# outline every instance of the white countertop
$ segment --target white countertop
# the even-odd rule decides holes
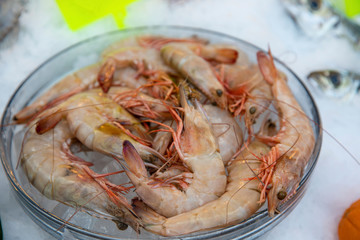
[[[320,39],[310,39],[303,35],[286,13],[278,0],[254,0],[250,1],[228,0],[210,0],[206,1],[196,0],[140,0],[130,7],[126,23],[128,27],[136,26],[165,24],[198,27],[222,32],[248,41],[265,49],[270,44],[273,54],[288,64],[303,80],[309,71],[324,68],[340,68],[359,71],[360,59],[360,51],[355,51],[348,41],[330,35]],[[262,239],[337,239],[337,225],[345,208],[360,197],[360,166],[345,152],[343,148],[326,133],[324,133],[322,149],[319,160],[304,198],[288,217]],[[86,38],[116,29],[116,25],[109,16],[77,32],[69,31],[54,1],[44,0],[32,0],[27,6],[20,19],[19,35],[12,41],[7,40],[0,44],[0,111],[3,111],[10,97],[17,87],[36,67],[54,54],[68,46]],[[358,95],[350,102],[329,99],[314,95],[319,108],[323,123],[323,128],[333,136],[360,160],[360,99]],[[3,170],[0,171],[0,213],[4,239],[50,239],[49,235],[37,226],[24,212],[11,193],[9,184]]]

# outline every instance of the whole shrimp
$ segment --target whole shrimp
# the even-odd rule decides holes
[[[227,105],[227,101],[224,88],[217,79],[211,67],[208,62],[202,58],[198,56],[190,49],[186,45],[175,43],[171,43],[166,45],[161,48],[161,55],[165,62],[171,66],[179,72],[211,100],[212,102],[217,103],[218,106],[225,109]]]
[[[273,58],[269,49],[269,56],[262,52],[257,52],[257,58],[260,69],[264,77],[272,86],[272,91],[274,98],[274,102],[280,116],[280,128],[277,134],[272,137],[263,137],[259,136],[260,139],[274,145],[269,154],[275,161],[267,164],[268,171],[267,178],[271,177],[272,187],[268,194],[268,209],[270,216],[274,216],[275,210],[280,204],[287,200],[295,193],[301,179],[305,167],[312,153],[315,142],[313,130],[308,118],[301,108],[288,86],[284,77],[277,70],[274,64]]]
[[[28,121],[38,113],[57,104],[62,101],[75,94],[81,91],[85,90],[89,88],[96,83],[97,75],[100,67],[97,63],[79,70],[67,76],[61,80],[53,86],[44,94],[35,101],[28,106],[23,109],[14,116],[14,120],[18,123],[23,123]]]
[[[143,201],[157,212],[167,217],[170,217],[190,210],[198,207],[221,196],[225,190],[226,184],[226,178],[225,169],[218,148],[216,139],[213,134],[211,126],[204,114],[198,106],[194,106],[186,97],[184,88],[180,86],[180,95],[181,103],[184,109],[184,131],[181,137],[180,146],[183,156],[181,157],[183,162],[192,172],[191,174],[184,172],[185,177],[190,178],[192,175],[192,180],[185,189],[181,190],[174,187],[164,186],[152,187],[153,179],[149,177],[142,160],[130,142],[124,142],[123,153],[124,158],[128,166],[126,172],[136,189],[136,192]]]
[[[98,89],[94,89],[74,95],[59,105],[51,109],[50,114],[42,115],[42,119],[37,124],[37,129],[38,133],[46,132],[54,126],[63,118],[67,119],[70,130],[84,145],[93,150],[109,155],[122,156],[122,147],[124,139],[130,141],[138,148],[140,153],[143,158],[149,161],[153,161],[162,156],[149,147],[151,141],[145,129],[137,119],[130,114],[123,108]]]
[[[75,136],[70,132],[67,122],[62,120],[50,131],[40,135],[36,131],[34,123],[26,133],[24,142],[21,163],[30,182],[43,194],[48,198],[77,207],[97,212],[101,214],[107,213],[113,216],[115,220],[128,224],[137,231],[140,225],[139,220],[133,211],[132,208],[125,198],[118,193],[124,193],[128,190],[121,186],[114,185],[100,175],[98,175],[89,168],[89,163],[71,154],[69,150],[67,142]]]
[[[246,219],[256,212],[262,205],[258,201],[260,194],[258,187],[260,182],[257,176],[261,162],[255,156],[259,158],[267,154],[270,148],[266,145],[258,141],[254,141],[245,149],[239,155],[227,168],[228,172],[228,182],[225,193],[219,198],[206,204],[187,212],[168,218],[162,216],[138,200],[133,201],[134,209],[143,222],[143,227],[148,231],[165,236],[174,236],[186,234],[198,231],[206,230],[223,227],[236,224]]]

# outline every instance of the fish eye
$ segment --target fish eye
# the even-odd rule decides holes
[[[336,88],[340,86],[341,82],[340,80],[340,76],[338,72],[335,72],[333,71],[329,73],[329,78],[332,83]]]
[[[222,96],[223,92],[221,89],[217,89],[216,92],[216,93],[220,98]]]
[[[315,11],[320,9],[321,5],[321,0],[308,0],[308,4],[310,8],[310,9]]]
[[[280,200],[282,200],[286,198],[287,194],[285,191],[279,191],[277,195],[277,198]]]

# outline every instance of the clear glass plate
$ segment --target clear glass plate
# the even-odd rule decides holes
[[[164,26],[156,26],[152,27],[143,27],[113,32],[80,42],[62,51],[48,60],[36,69],[18,88],[11,98],[3,114],[1,122],[1,142],[0,147],[2,163],[15,195],[27,214],[46,231],[58,238],[72,236],[81,239],[91,239],[95,238],[110,239],[162,239],[163,237],[142,230],[138,235],[130,228],[121,232],[112,221],[93,217],[84,212],[79,212],[69,220],[70,216],[74,213],[74,209],[55,201],[50,200],[43,196],[31,185],[20,167],[16,168],[21,147],[23,132],[23,126],[11,125],[14,114],[31,102],[52,85],[66,75],[78,69],[98,61],[101,51],[112,43],[124,38],[131,36],[147,34],[160,35],[171,37],[187,37],[195,35],[208,40],[212,43],[227,43],[237,46],[247,54],[252,62],[256,62],[256,52],[262,49],[242,40],[223,34],[195,28]],[[312,96],[298,77],[284,64],[276,59],[276,67],[288,76],[288,83],[298,101],[309,118],[313,120],[312,125],[315,135],[316,143],[313,153],[305,170],[303,177],[296,194],[288,201],[280,207],[280,213],[273,218],[269,217],[266,209],[259,211],[248,219],[239,224],[211,231],[199,232],[180,237],[183,239],[253,239],[259,237],[272,228],[285,218],[298,203],[303,195],[317,161],[321,146],[322,136],[321,124],[318,110]]]

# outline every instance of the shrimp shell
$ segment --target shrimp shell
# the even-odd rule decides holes
[[[312,127],[309,119],[293,95],[289,87],[283,74],[279,74],[274,64],[270,49],[268,56],[263,52],[257,52],[257,58],[260,69],[264,77],[272,86],[272,92],[275,98],[274,103],[280,115],[280,129],[276,136],[268,138],[263,138],[264,141],[275,143],[271,151],[276,156],[277,162],[272,178],[272,182],[273,186],[268,194],[268,209],[270,216],[274,216],[275,210],[278,206],[289,199],[295,192],[300,182],[303,171],[313,151],[315,143],[315,139]]]
[[[209,120],[212,124],[212,129],[213,127],[214,134],[217,139],[221,156],[225,166],[231,158],[238,151],[241,146],[243,142],[243,135],[242,131],[240,127],[234,118],[229,112],[225,110],[215,106],[209,105],[204,105],[203,107]]]
[[[217,103],[220,108],[225,108],[227,104],[227,101],[224,88],[217,79],[210,66],[205,60],[198,56],[191,50],[185,45],[172,43],[164,46],[161,50],[161,55],[165,62],[176,69],[178,71],[187,79],[201,91],[213,102]]]
[[[24,141],[22,158],[21,163],[28,178],[32,185],[48,198],[56,200],[77,207],[81,207],[93,211],[101,213],[107,213],[113,215],[117,220],[130,225],[137,231],[140,225],[139,220],[133,212],[132,208],[123,196],[115,193],[108,189],[104,188],[108,183],[106,179],[102,178],[95,178],[90,175],[92,171],[86,166],[70,160],[62,149],[63,144],[69,139],[74,137],[70,131],[67,122],[62,119],[52,130],[41,135],[37,134],[34,125],[28,130]]]
[[[207,120],[203,112],[199,108],[192,105],[186,98],[184,88],[180,86],[180,93],[181,103],[185,111],[184,124],[185,128],[182,134],[180,144],[183,155],[182,161],[192,172],[192,181],[184,191],[166,186],[161,186],[154,189],[151,185],[152,179],[148,177],[145,167],[140,157],[130,143],[127,143],[127,147],[124,146],[124,158],[130,168],[126,172],[136,189],[135,191],[141,199],[155,210],[166,217],[170,217],[191,210],[217,198],[222,195],[225,190],[226,184],[226,179],[225,168],[219,152],[216,139],[213,134],[211,125]]]
[[[260,182],[257,176],[260,165],[260,161],[255,158],[254,155],[259,156],[265,155],[269,151],[269,147],[262,143],[255,141],[250,144],[247,149],[243,150],[236,160],[234,160],[228,168],[228,182],[225,193],[218,199],[210,202],[193,210],[168,218],[162,216],[151,209],[143,203],[137,200],[133,202],[134,209],[143,222],[146,230],[165,236],[176,236],[191,233],[197,231],[201,231],[228,226],[236,224],[244,220],[256,212],[262,206],[258,202],[260,195],[258,188]]]

